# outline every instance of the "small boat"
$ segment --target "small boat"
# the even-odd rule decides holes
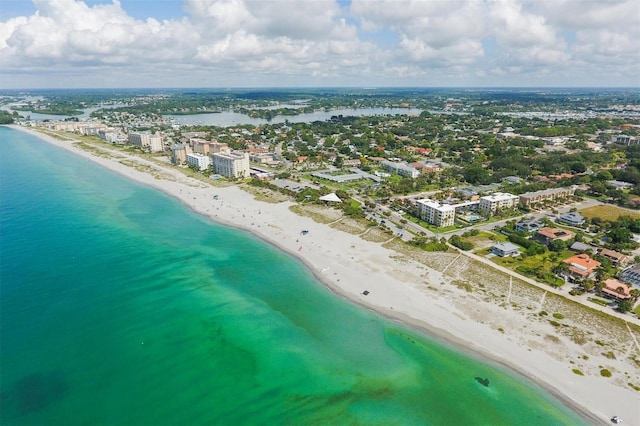
[[[618,424],[622,423],[622,419],[618,416],[613,416],[611,420],[613,424]]]

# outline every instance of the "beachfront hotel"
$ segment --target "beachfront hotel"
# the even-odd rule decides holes
[[[187,154],[193,153],[189,145],[182,143],[177,143],[172,146],[172,159],[174,164],[183,164],[187,162]]]
[[[188,164],[196,166],[198,170],[203,171],[208,169],[211,164],[211,158],[205,155],[198,153],[187,153],[186,156],[186,160]]]
[[[131,132],[128,136],[128,142],[131,144],[143,149],[149,150],[149,152],[162,152],[164,148],[163,145],[162,136],[157,134],[153,135],[149,132]]]
[[[488,215],[496,212],[496,211],[508,208],[512,208],[516,206],[520,197],[507,193],[495,193],[490,195],[481,197],[480,198],[478,207],[480,211]]]
[[[250,169],[249,154],[245,152],[235,151],[228,153],[215,153],[211,155],[213,163],[213,168],[216,173],[229,178],[245,178],[250,176]]]
[[[454,205],[442,204],[437,201],[428,199],[421,200],[417,200],[416,202],[419,208],[421,218],[429,223],[439,227],[444,227],[453,226],[455,222],[455,214],[456,210]]]

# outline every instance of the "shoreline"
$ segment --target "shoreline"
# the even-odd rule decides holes
[[[424,333],[452,348],[481,361],[502,367],[532,382],[556,398],[589,423],[606,424],[613,415],[618,415],[628,424],[640,424],[640,414],[636,408],[640,402],[640,394],[631,389],[617,386],[601,377],[576,376],[566,364],[550,356],[544,351],[526,344],[532,336],[524,336],[524,343],[511,336],[506,336],[489,323],[481,322],[436,293],[425,288],[424,282],[436,285],[447,280],[444,274],[412,260],[398,259],[399,254],[376,243],[314,221],[289,210],[293,202],[268,203],[256,200],[253,195],[235,186],[221,188],[184,176],[180,171],[161,167],[138,157],[115,151],[112,158],[101,157],[73,145],[71,141],[61,141],[31,128],[12,125],[6,127],[27,133],[43,141],[76,154],[138,183],[152,187],[178,200],[194,212],[222,225],[244,230],[302,262],[318,282],[337,295],[387,318]],[[151,167],[161,174],[161,178],[121,163],[120,160],[133,161],[139,165]],[[481,306],[487,316],[504,314],[497,305],[492,312],[491,307]],[[375,276],[376,280],[362,284],[362,276]],[[309,235],[300,235],[301,229],[309,229]],[[212,199],[214,192],[220,196],[219,200]],[[461,290],[456,297],[466,297]],[[371,293],[363,296],[364,289]],[[449,291],[455,298],[455,291]]]

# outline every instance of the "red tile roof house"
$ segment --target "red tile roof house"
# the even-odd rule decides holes
[[[631,287],[615,279],[608,279],[604,282],[605,286],[599,291],[606,297],[615,299],[620,301],[628,299],[631,297],[630,292]]]
[[[563,260],[569,265],[569,275],[575,278],[582,280],[593,278],[595,276],[596,270],[602,264],[585,254],[579,254]]]

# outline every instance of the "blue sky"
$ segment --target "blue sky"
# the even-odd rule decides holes
[[[640,0],[199,0],[1,0],[0,13],[0,88],[127,87],[282,87],[365,86],[369,87],[418,86],[424,87],[459,86],[550,86],[639,87],[640,79]]]

